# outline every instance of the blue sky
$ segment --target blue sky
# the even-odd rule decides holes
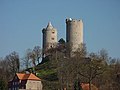
[[[19,53],[22,58],[27,48],[33,48],[34,46],[39,45],[42,47],[42,29],[46,26],[49,21],[51,21],[54,27],[57,28],[58,32],[58,41],[61,37],[65,39],[66,32],[65,19],[67,18],[82,19],[84,24],[84,43],[86,43],[87,48],[89,52],[97,52],[103,48],[104,48],[108,51],[109,55],[109,56],[113,57],[120,58],[120,7],[120,0],[0,0],[0,57],[4,57],[13,51],[15,51]]]

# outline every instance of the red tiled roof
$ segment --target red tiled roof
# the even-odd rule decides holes
[[[18,73],[16,74],[19,79],[22,80],[42,80],[36,76],[35,75],[31,73],[32,74],[28,74]]]
[[[89,84],[82,83],[81,85],[83,90],[89,90]],[[91,85],[92,90],[98,90],[98,88],[92,84]]]
[[[81,85],[83,90],[89,90],[89,84],[84,84],[82,83]]]

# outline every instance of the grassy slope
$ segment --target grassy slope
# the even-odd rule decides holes
[[[43,90],[56,90],[57,88],[58,86],[59,88],[58,84],[57,71],[55,67],[54,69],[51,65],[49,60],[43,60],[46,62],[43,62],[35,67],[36,72],[38,77],[42,79],[43,86]]]

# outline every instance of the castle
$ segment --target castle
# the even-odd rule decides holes
[[[75,51],[81,46],[79,45],[83,44],[83,24],[82,20],[78,20],[69,18],[70,19],[66,19],[66,43],[71,47],[72,51]],[[57,40],[57,29],[52,26],[51,22],[50,21],[45,29],[44,27],[42,31],[43,35],[43,52],[46,50],[51,48],[52,47],[56,47],[58,41]]]

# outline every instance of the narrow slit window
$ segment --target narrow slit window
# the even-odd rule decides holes
[[[52,35],[53,34],[56,32],[52,31]]]
[[[54,40],[54,38],[50,38],[53,40]]]

